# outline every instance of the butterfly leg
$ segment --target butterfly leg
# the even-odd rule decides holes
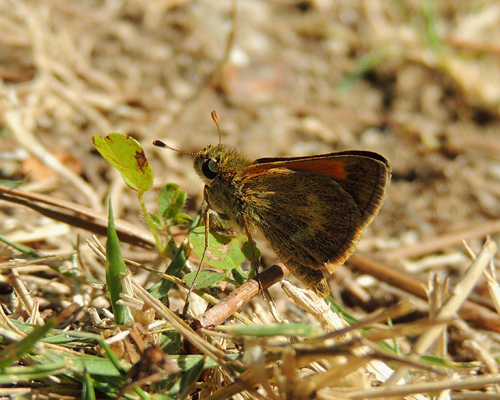
[[[246,235],[251,247],[251,254],[252,258],[251,265],[251,270],[249,275],[249,279],[250,279],[258,273],[258,268],[259,270],[260,264],[259,258],[255,253],[255,249],[254,245],[255,243],[253,240],[248,224],[246,217],[243,214],[242,219],[243,223],[245,232]]]

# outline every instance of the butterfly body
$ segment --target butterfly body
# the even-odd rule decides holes
[[[328,284],[322,273],[322,269],[332,272],[351,255],[364,228],[369,224],[380,208],[385,191],[390,179],[390,164],[384,157],[376,153],[365,151],[348,151],[312,156],[284,158],[263,158],[252,162],[227,146],[219,144],[210,146],[195,154],[194,169],[205,184],[205,198],[210,209],[216,212],[221,219],[229,221],[233,226],[249,233],[248,229],[255,229],[261,233],[281,260],[296,277],[321,296],[326,296],[330,292]]]

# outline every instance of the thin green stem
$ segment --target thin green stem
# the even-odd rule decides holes
[[[138,200],[144,215],[147,223],[152,233],[158,248],[162,254],[163,254],[166,248],[162,243],[158,234],[156,227],[153,222],[148,211],[147,210],[144,201],[144,192],[140,191],[138,191]]]

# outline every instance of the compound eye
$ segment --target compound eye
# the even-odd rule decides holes
[[[205,177],[209,179],[214,179],[217,175],[219,167],[217,161],[213,159],[208,159],[203,162],[202,167],[202,172]]]

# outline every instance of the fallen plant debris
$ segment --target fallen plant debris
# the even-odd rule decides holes
[[[0,141],[0,398],[71,398],[336,399],[401,398],[412,399],[498,397],[500,333],[497,244],[500,230],[500,71],[499,56],[500,14],[495,3],[312,1],[288,2],[134,2],[0,0]],[[357,252],[329,280],[333,296],[326,302],[300,287],[261,240],[263,266],[254,280],[247,280],[248,258],[239,248],[245,243],[211,236],[211,252],[188,305],[184,297],[198,263],[203,190],[188,157],[154,149],[155,138],[186,152],[196,152],[218,140],[209,114],[216,109],[224,142],[251,159],[319,154],[350,149],[373,150],[390,159],[394,171],[383,208],[360,240]],[[91,139],[110,135],[132,145],[134,162],[118,172],[99,154]],[[145,175],[143,182],[128,174],[136,164]],[[112,260],[121,260],[122,267],[109,279]],[[110,200],[114,217],[108,214]]]

